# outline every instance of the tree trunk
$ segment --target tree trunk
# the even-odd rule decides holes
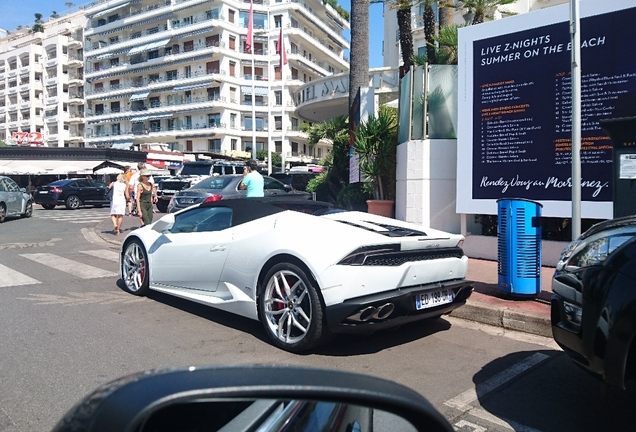
[[[351,0],[350,22],[351,28],[350,61],[349,86],[349,110],[351,110],[356,94],[361,86],[368,86],[369,80],[369,4],[367,0]]]
[[[397,11],[397,18],[399,31],[400,47],[403,65],[403,69],[405,73],[409,71],[412,64],[413,50],[413,39],[411,23],[411,7],[409,2],[406,6],[400,7]]]
[[[454,20],[455,8],[440,5],[439,14],[439,26],[440,28],[446,25],[454,24]]]
[[[423,16],[426,46],[427,60],[428,64],[435,64],[436,60],[435,47],[435,42],[434,38],[435,34],[435,17],[434,12],[432,6],[432,1],[426,1]]]

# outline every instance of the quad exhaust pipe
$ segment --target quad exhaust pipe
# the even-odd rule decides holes
[[[376,320],[383,320],[389,317],[395,309],[395,305],[392,303],[387,303],[383,305],[378,307],[370,306],[366,307],[355,313],[346,318],[353,321],[363,322],[367,322],[373,319]]]

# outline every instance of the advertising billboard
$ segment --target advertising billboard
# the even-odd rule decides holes
[[[496,200],[502,198],[525,198],[542,202],[544,216],[571,217],[571,149],[572,123],[571,48],[568,4],[460,29],[460,59],[457,208],[458,213],[481,214],[497,214]],[[599,120],[636,115],[636,56],[631,55],[636,37],[636,7],[632,0],[605,2],[598,0],[582,0],[581,5],[581,207],[583,218],[612,218],[612,142],[599,125]]]

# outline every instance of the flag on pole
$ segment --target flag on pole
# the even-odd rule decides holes
[[[281,25],[279,37],[276,48],[277,55],[278,53],[280,57],[280,61],[279,65],[282,72],[282,66],[288,63],[286,54],[285,45],[284,47],[283,29]]]
[[[250,9],[248,23],[247,39],[245,43],[245,49],[247,53],[252,53],[253,45],[253,4],[252,0],[250,0]]]

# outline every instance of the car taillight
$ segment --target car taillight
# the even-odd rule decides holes
[[[50,190],[51,193],[54,193],[58,194],[62,193],[63,189],[59,187],[52,187]]]
[[[216,194],[218,195],[212,195],[206,198],[203,202],[204,203],[206,203],[218,201],[222,199],[224,197],[221,195]]]

